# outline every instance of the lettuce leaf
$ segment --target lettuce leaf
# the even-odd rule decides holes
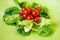
[[[5,13],[4,16],[11,15],[18,14],[18,13],[20,10],[16,7],[9,7],[11,8],[7,8],[4,13]]]
[[[24,31],[27,32],[31,30],[33,26],[33,23],[32,23],[28,25],[27,24],[24,28]]]
[[[20,3],[18,0],[14,0],[14,1],[18,7],[23,8],[21,7],[26,7],[27,3],[26,1]]]
[[[19,16],[18,13],[20,10],[16,7],[9,7],[11,8],[7,8],[4,13],[5,13],[3,17],[3,21],[4,20],[6,24],[12,25],[16,25],[16,21],[18,20],[22,21],[20,20],[23,20],[23,17]]]
[[[42,10],[40,11],[41,15],[43,15],[44,18],[49,19],[50,19],[50,16],[48,14],[48,9],[46,7],[42,7]]]
[[[43,36],[47,36],[51,34],[52,32],[52,30],[50,26],[52,25],[45,25],[41,30],[39,34],[39,35]]]
[[[13,14],[15,15],[8,15],[3,17],[4,22],[7,24],[12,25],[16,25],[17,20],[21,20],[20,21],[24,19],[17,14]]]
[[[43,16],[41,19],[41,22],[37,24],[37,23],[34,22],[34,24],[32,30],[36,31],[39,35],[46,36],[50,34],[52,30],[51,31],[51,26],[50,19],[45,19]],[[44,32],[46,33],[43,33]]]
[[[32,20],[22,20],[24,21],[19,21],[18,20],[17,25],[22,25],[20,26],[26,25],[23,27],[25,32],[26,32],[30,31],[33,26],[33,24]]]
[[[31,6],[33,8],[38,5],[37,3],[33,2]]]
[[[22,7],[26,7],[27,3],[28,2],[23,2],[19,3],[19,5],[22,9]]]
[[[18,20],[17,23],[17,25],[29,25],[34,21],[30,20],[24,20],[22,21]]]
[[[31,30],[27,32],[25,32],[23,27],[25,26],[21,25],[20,27],[17,27],[17,31],[18,33],[24,35],[22,36],[27,36],[31,34]]]

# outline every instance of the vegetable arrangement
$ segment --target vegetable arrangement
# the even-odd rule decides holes
[[[22,9],[20,9],[17,7],[11,7],[6,9],[5,12],[4,16],[3,17],[4,22],[9,25],[13,25],[17,26],[17,32],[23,35],[23,36],[27,36],[31,34],[31,32],[35,31],[36,32],[40,35],[42,36],[46,36],[50,35],[52,31],[51,26],[50,17],[49,17],[47,8],[39,6],[39,4],[35,3],[35,2],[30,5],[26,3],[28,2],[22,2],[20,3],[16,0],[14,0],[17,5],[18,3],[18,6]]]

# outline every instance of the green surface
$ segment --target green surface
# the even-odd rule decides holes
[[[51,22],[54,23],[53,25],[51,26],[56,28],[54,33],[51,35],[47,37],[43,37],[38,35],[38,34],[33,33],[29,36],[23,36],[17,33],[16,28],[16,26],[7,25],[3,20],[2,18],[4,14],[4,10],[7,8],[14,6],[16,6],[13,0],[0,0],[0,40],[60,40],[60,0],[19,0],[19,2],[26,1],[29,3],[34,2],[41,4],[43,6],[47,7],[49,10],[49,14],[51,18]]]

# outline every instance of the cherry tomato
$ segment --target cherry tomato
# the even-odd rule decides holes
[[[23,16],[23,13],[21,12],[17,13],[20,15],[18,16]]]
[[[27,15],[27,20],[32,20],[33,18],[32,14],[31,16],[30,14],[28,17]]]
[[[32,11],[32,8],[29,8],[31,14]]]
[[[31,8],[27,8],[28,12],[30,13],[32,9]]]
[[[23,14],[23,16],[26,20],[27,16],[27,15]]]
[[[29,15],[30,13],[30,9],[26,7],[23,7],[22,10],[25,15]]]
[[[33,8],[36,9],[38,11],[42,10],[41,9],[41,8],[37,6],[38,7]]]
[[[22,11],[25,11],[26,9],[26,7],[24,7],[23,6]]]
[[[37,17],[39,15],[38,11],[34,10],[32,12],[32,16],[35,17]]]
[[[39,23],[40,21],[40,17],[36,17],[34,20],[34,22]]]

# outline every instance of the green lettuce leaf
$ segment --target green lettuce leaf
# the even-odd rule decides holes
[[[27,3],[26,1],[22,2],[17,1],[19,0],[14,0],[14,1],[18,7],[23,8],[21,7],[26,7]]]
[[[43,36],[47,36],[51,34],[52,32],[51,25],[45,25],[41,30],[39,34],[39,35]]]
[[[27,36],[31,34],[31,30],[27,32],[24,31],[24,25],[20,25],[22,26],[17,27],[17,32],[22,35],[25,36]]]
[[[5,13],[3,17],[3,21],[4,20],[6,24],[15,25],[16,25],[16,21],[18,20],[22,20],[24,18],[20,16],[19,17],[18,13],[20,10],[16,7],[9,7],[11,8],[7,8],[4,13]]]
[[[31,6],[33,8],[38,5],[37,3],[33,2]]]
[[[4,16],[11,15],[18,14],[18,13],[20,10],[16,7],[9,7],[11,8],[7,8],[4,13],[5,13]]]
[[[17,25],[28,25],[32,23],[34,21],[30,20],[24,20],[22,21],[17,21]]]
[[[33,24],[32,20],[22,20],[24,21],[19,21],[18,20],[17,25],[22,25],[20,26],[26,25],[23,27],[25,32],[26,32],[30,31],[33,25]]]
[[[27,3],[26,2],[23,2],[19,3],[19,5],[22,9],[22,7],[26,7]]]
[[[27,24],[24,28],[24,31],[27,32],[31,30],[33,26],[33,23],[32,23],[28,25]]]
[[[46,7],[42,7],[42,11],[39,12],[43,15],[44,18],[50,19],[50,16],[48,14],[48,9]]]
[[[21,16],[20,18],[18,14],[13,14],[15,15],[8,15],[3,17],[4,22],[7,24],[11,25],[15,24],[16,25],[17,20],[22,20]]]

